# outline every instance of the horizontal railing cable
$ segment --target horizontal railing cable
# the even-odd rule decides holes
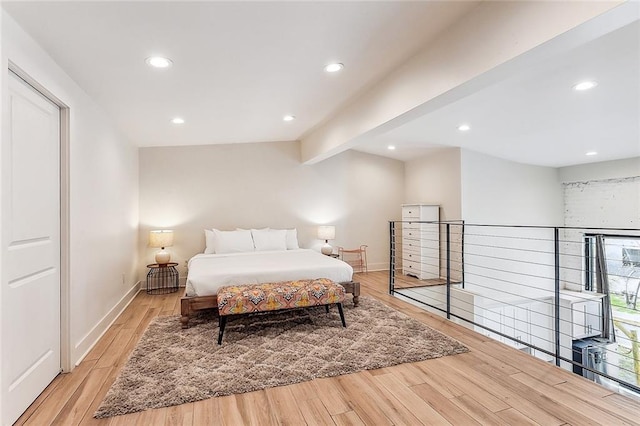
[[[545,349],[537,346],[495,329],[485,324],[474,321],[474,325],[513,341],[524,346],[532,347],[534,349]],[[437,303],[431,302],[427,303],[424,299],[415,295],[411,296],[403,292],[413,289],[401,289],[398,291],[401,295],[410,299],[424,304],[432,308],[443,312],[447,311],[443,308],[437,305],[443,302]],[[615,353],[622,357],[631,358],[614,350],[605,347],[600,349],[610,353]],[[551,340],[547,340],[539,336],[536,337],[540,340],[553,344],[556,343]],[[478,317],[482,319],[490,319],[490,318],[473,312],[475,317]],[[576,352],[572,346],[561,346],[564,348],[571,351]],[[621,370],[633,373],[633,370],[626,369],[623,367],[617,367]],[[468,319],[456,314],[456,317],[465,321],[469,321]],[[455,310],[472,313],[459,307],[458,307]],[[525,332],[527,331],[514,327],[514,329],[520,332]],[[539,326],[539,328],[553,331],[553,329]],[[560,334],[570,337],[571,335],[563,333]],[[490,320],[496,322],[493,318]]]
[[[404,220],[390,223],[390,268],[395,272],[390,275],[390,289],[392,293],[464,322],[518,348],[529,348],[554,359],[578,366],[597,375],[608,378],[636,391],[640,391],[637,385],[570,359],[570,354],[582,352],[573,343],[577,336],[595,336],[601,333],[603,295],[590,292],[581,295],[574,291],[566,294],[562,288],[585,289],[585,282],[595,283],[596,252],[593,245],[596,235],[606,235],[604,247],[609,271],[608,275],[618,289],[609,293],[618,297],[608,299],[613,306],[615,323],[635,327],[639,322],[618,317],[616,307],[631,315],[639,311],[631,295],[640,279],[640,261],[634,258],[640,251],[640,242],[630,247],[630,240],[640,240],[640,229],[628,228],[564,227],[471,224],[460,221],[453,222]],[[600,365],[617,371],[624,377],[634,377],[635,372],[629,368],[634,360],[628,337],[618,332],[618,345],[604,344],[597,348],[604,356]],[[418,287],[420,280],[403,280],[403,273],[416,276],[447,276],[449,284]],[[575,305],[582,302],[595,305]],[[586,307],[601,306],[598,310]]]

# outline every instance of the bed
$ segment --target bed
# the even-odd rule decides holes
[[[220,287],[232,285],[259,284],[295,280],[321,278],[328,278],[343,285],[348,293],[353,294],[354,305],[358,304],[359,290],[359,283],[352,282],[353,268],[348,264],[338,259],[307,249],[256,251],[237,253],[213,254],[200,253],[189,260],[185,294],[181,301],[181,322],[183,328],[188,328],[189,317],[199,310],[217,308],[217,292]]]

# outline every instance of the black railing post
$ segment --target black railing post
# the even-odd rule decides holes
[[[554,243],[555,265],[554,271],[555,281],[555,314],[554,318],[555,322],[555,357],[556,365],[560,367],[560,266],[559,227],[554,227]]]
[[[395,224],[392,220],[389,223],[390,251],[390,257],[389,280],[389,292],[392,296],[394,293],[395,271]]]
[[[447,223],[446,226],[446,301],[447,307],[446,309],[447,319],[450,319],[451,313],[451,287],[450,289],[451,281],[450,254],[450,223]]]
[[[464,242],[465,242],[464,238],[465,234],[465,223],[463,219],[461,227],[461,250],[460,248],[461,254],[461,275],[462,273],[461,282],[461,286],[463,290],[465,287],[465,260],[464,256],[465,252],[465,246]]]

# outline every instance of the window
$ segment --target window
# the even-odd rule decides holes
[[[640,291],[640,237],[634,236],[619,236],[605,235],[603,239],[609,290],[609,298],[617,345],[617,354],[609,357],[614,368],[608,372],[636,386],[640,385],[640,309],[640,302],[638,298]],[[596,266],[597,256],[595,235],[585,235],[584,247],[585,271],[585,291],[596,291]]]
[[[629,266],[640,267],[640,248],[622,247],[622,262],[623,266]]]
[[[595,240],[596,240],[594,235],[586,235],[585,238],[584,250],[585,266],[585,291],[595,291],[596,280],[595,253],[596,253],[595,246]]]

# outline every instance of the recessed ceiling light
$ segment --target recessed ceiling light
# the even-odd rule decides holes
[[[462,124],[458,126],[458,130],[464,132],[468,131],[470,130],[470,126],[467,124]]]
[[[283,120],[289,122],[289,121],[293,121],[295,118],[295,116],[291,115],[285,115],[283,118]]]
[[[397,148],[393,145],[390,145],[386,148],[389,150],[394,150]]]
[[[573,89],[577,91],[585,91],[593,88],[597,86],[598,84],[597,82],[593,81],[584,81],[579,83],[578,83],[573,86]]]
[[[590,156],[594,156],[598,154],[596,151],[590,151],[588,152],[584,155]]]
[[[164,57],[157,56],[154,56],[146,58],[145,62],[150,66],[156,68],[166,68],[171,66],[173,62],[169,59]]]
[[[345,66],[341,63],[333,63],[326,65],[325,68],[324,68],[326,72],[333,73],[337,72],[343,69],[344,67]]]
[[[184,124],[185,122],[185,120],[184,119],[180,117],[175,117],[177,118],[174,118],[170,121],[174,124]]]

